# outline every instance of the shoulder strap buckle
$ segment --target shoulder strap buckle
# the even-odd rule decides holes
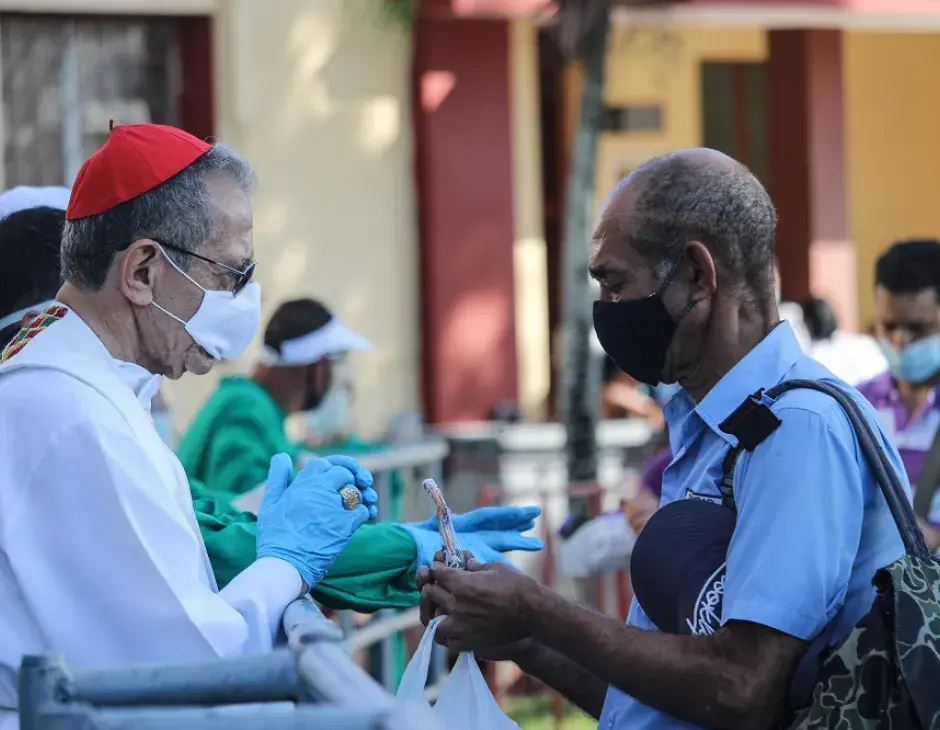
[[[772,412],[764,395],[765,390],[761,389],[751,395],[718,426],[722,431],[735,437],[742,448],[752,451],[781,425],[780,419]]]
[[[742,449],[752,451],[775,431],[782,422],[770,409],[764,390],[762,389],[751,395],[718,426],[722,431],[738,439],[738,445],[730,449],[722,463],[722,474],[718,487],[722,497],[722,505],[736,511],[733,487],[733,481],[735,465]]]

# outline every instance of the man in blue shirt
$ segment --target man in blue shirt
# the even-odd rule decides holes
[[[752,452],[743,451],[735,470],[736,525],[728,548],[720,628],[709,636],[661,634],[635,601],[626,624],[578,606],[511,568],[472,565],[470,571],[450,570],[439,564],[420,573],[425,621],[438,612],[449,616],[438,628],[438,640],[458,650],[474,649],[482,656],[513,660],[600,719],[601,729],[722,728],[770,728],[786,705],[791,677],[808,644],[833,622],[832,637],[841,640],[872,605],[874,572],[903,555],[903,546],[881,493],[865,464],[855,433],[838,403],[813,389],[783,393],[770,407],[782,424]],[[718,427],[749,395],[788,379],[837,379],[803,352],[787,322],[780,323],[774,293],[774,208],[765,190],[746,168],[720,153],[699,148],[652,159],[622,182],[603,206],[594,235],[590,268],[602,291],[593,316],[599,340],[618,366],[643,383],[677,382],[683,387],[665,409],[674,459],[664,475],[661,505],[692,496],[721,502],[717,487],[724,457],[738,441]],[[903,480],[901,459],[881,431],[875,411],[857,392],[841,384],[858,402]]]

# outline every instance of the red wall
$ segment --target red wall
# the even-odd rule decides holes
[[[182,74],[182,86],[180,104],[180,126],[201,139],[212,137],[215,132],[214,105],[214,67],[213,60],[214,41],[212,20],[207,17],[185,17],[178,20]]]
[[[508,23],[504,20],[450,20],[439,16],[418,18],[415,31],[414,87],[416,156],[422,289],[421,294],[423,346],[423,392],[426,417],[433,422],[487,418],[490,409],[501,400],[517,399],[514,321],[513,263],[513,217]]]

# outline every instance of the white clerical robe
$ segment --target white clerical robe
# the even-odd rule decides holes
[[[0,366],[0,708],[16,708],[16,674],[23,654],[60,654],[75,668],[114,668],[139,663],[177,663],[271,650],[284,609],[301,592],[301,578],[290,564],[273,558],[259,560],[218,592],[195,516],[187,479],[177,458],[162,442],[149,416],[149,402],[160,382],[141,368],[114,360],[94,333],[70,310]],[[15,716],[8,710],[0,716],[1,728],[15,727]]]

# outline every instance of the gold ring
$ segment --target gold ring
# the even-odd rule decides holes
[[[355,510],[361,503],[361,498],[359,490],[353,487],[345,487],[338,492],[342,496],[344,507],[347,511]]]

